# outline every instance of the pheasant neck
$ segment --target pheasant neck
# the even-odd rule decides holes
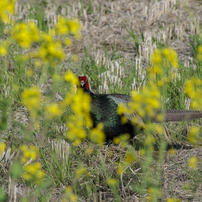
[[[95,94],[93,93],[88,89],[85,89],[85,93],[86,91],[89,95],[90,94],[91,97]]]

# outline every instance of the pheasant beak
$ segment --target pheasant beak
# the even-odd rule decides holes
[[[80,83],[83,88],[85,84],[85,83],[82,79],[80,82]]]

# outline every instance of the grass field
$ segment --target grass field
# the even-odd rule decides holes
[[[145,130],[136,135],[132,140],[123,142],[117,145],[113,143],[109,145],[102,144],[102,133],[99,128],[93,131],[89,118],[88,97],[81,92],[75,94],[78,76],[85,75],[89,78],[90,87],[94,93],[121,93],[129,95],[135,90],[140,101],[139,113],[148,113],[156,108],[167,109],[194,109],[201,110],[202,83],[201,1],[174,1],[131,1],[127,0],[103,1],[93,0],[77,1],[20,1],[16,3],[7,0],[4,5],[0,3],[0,119],[0,201],[101,201],[164,201],[168,202],[187,201],[202,201],[202,171],[201,120],[183,122],[154,124],[146,123]],[[5,8],[14,14],[3,15]],[[87,140],[85,134],[94,134],[94,138],[90,135]]]

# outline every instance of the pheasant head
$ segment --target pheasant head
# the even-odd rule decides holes
[[[79,76],[78,79],[79,77],[80,84],[84,91],[90,94],[91,96],[94,95],[91,91],[90,92],[88,80],[86,76]]]

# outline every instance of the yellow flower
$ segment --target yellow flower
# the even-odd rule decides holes
[[[15,4],[16,0],[3,0],[1,1],[0,2],[0,17],[3,22],[7,24],[8,23],[12,23],[9,20],[9,14],[14,14],[15,8]]]
[[[115,144],[119,144],[121,141],[119,137],[115,137],[114,136],[113,141]]]
[[[35,59],[34,64],[36,67],[41,67],[41,65],[42,65],[40,60],[36,60]]]
[[[117,108],[117,114],[121,115],[122,114],[127,111],[127,109],[125,105],[123,104],[125,103],[120,103]]]
[[[47,119],[52,119],[61,115],[62,113],[62,111],[57,103],[51,103],[50,105],[46,106],[46,108],[47,116],[46,114]]]
[[[29,68],[26,72],[26,74],[28,77],[32,77],[33,75],[33,71],[30,69]]]
[[[92,148],[88,147],[85,151],[86,154],[88,155],[92,154],[93,150]]]
[[[197,54],[197,58],[200,62],[202,59],[202,54],[200,53]]]
[[[21,96],[22,98],[22,103],[26,106],[28,110],[33,111],[31,110],[36,110],[40,109],[41,105],[41,93],[37,86],[33,87],[29,89],[25,89],[22,94]]]
[[[78,55],[74,54],[72,55],[72,59],[74,62],[78,62],[79,58]]]
[[[80,22],[79,23],[78,19],[73,19],[75,20],[69,20],[67,23],[72,34],[77,36],[78,39],[80,37],[78,36],[79,34],[80,29],[81,31],[82,26]]]
[[[63,42],[64,42],[64,44],[71,47],[72,45],[72,40],[69,38],[65,38]]]
[[[162,63],[162,58],[161,53],[159,49],[156,49],[151,56],[151,61],[153,65],[158,65]]]
[[[78,81],[79,82],[77,77],[72,73],[73,72],[69,70],[65,73],[64,78],[65,80],[69,82],[73,85],[78,85]]]
[[[28,25],[24,22],[17,24],[11,29],[11,39],[15,40],[22,48],[30,48],[30,47],[34,41],[35,42],[39,40],[39,31],[34,22],[30,22],[30,24]]]
[[[116,171],[117,175],[121,175],[125,168],[124,167],[122,164],[118,164],[118,167]]]
[[[36,159],[39,155],[39,149],[33,145],[32,144],[29,148],[27,145],[22,145],[18,148],[21,150],[23,154],[21,158],[21,162],[24,163],[26,163],[29,159],[36,160]]]
[[[7,48],[3,46],[0,46],[0,55],[3,56],[7,55]]]
[[[177,150],[175,149],[170,149],[169,152],[171,155],[176,155],[177,154]]]
[[[190,130],[187,137],[188,141],[196,146],[198,145],[201,139],[201,137],[199,135],[199,131],[200,129],[196,126],[192,126],[190,129]]]
[[[82,175],[83,175],[87,176],[88,174],[88,173],[85,167],[82,167],[78,169],[75,171],[75,177],[76,179],[80,179]]]
[[[191,168],[193,168],[193,169],[197,167],[197,164],[198,160],[196,156],[194,156],[190,158],[188,166]]]
[[[181,202],[181,200],[176,198],[168,198],[167,197],[166,202]]]
[[[104,144],[106,137],[106,136],[102,130],[103,126],[103,125],[104,124],[100,123],[96,126],[97,127],[90,130],[89,139],[94,143],[96,143],[100,145]]]
[[[107,179],[106,182],[111,188],[112,185],[112,187],[117,185],[117,183],[118,183],[116,179],[110,178],[112,179]]]
[[[198,52],[202,54],[202,45],[201,45],[199,46],[198,47]]]
[[[67,186],[65,190],[65,196],[62,200],[62,202],[70,202],[68,201],[72,202],[76,202],[77,201],[77,197],[74,193],[73,195],[73,191],[71,187],[69,186]]]
[[[128,122],[128,119],[124,116],[122,116],[121,119],[121,124],[124,124]]]
[[[157,125],[156,124],[155,129],[157,133],[157,134],[162,135],[164,132],[164,130],[162,126],[161,125]]]
[[[37,182],[37,184],[40,184],[45,175],[45,174],[41,169],[42,167],[40,162],[34,162],[36,163],[32,163],[25,166],[23,168],[24,171],[23,178],[27,181],[33,180]]]
[[[145,154],[145,150],[144,149],[140,149],[139,152],[141,156],[144,156]]]
[[[156,142],[156,140],[152,135],[148,135],[145,140],[144,144],[146,145],[144,146],[149,146]]]
[[[134,154],[129,153],[125,156],[124,161],[125,162],[127,163],[130,164],[136,160],[135,156],[134,155]]]
[[[0,145],[0,155],[4,152],[6,148],[6,144],[3,142],[1,142]]]

